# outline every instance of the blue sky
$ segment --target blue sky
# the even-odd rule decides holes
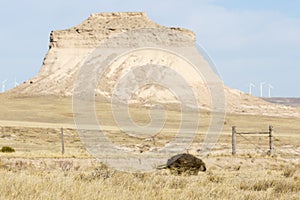
[[[300,97],[300,11],[300,0],[250,0],[246,1],[238,0],[187,0],[183,1],[167,0],[160,1],[138,0],[91,0],[87,1],[77,0],[53,0],[49,1],[31,0],[22,1],[18,0],[0,0],[0,45],[0,83],[7,78],[7,88],[12,87],[15,77],[19,83],[37,74],[42,64],[43,59],[48,49],[49,41],[49,35],[51,30],[65,29],[78,24],[85,19],[92,13],[122,11],[145,11],[150,18],[160,24],[167,26],[178,26],[193,30],[197,35],[197,42],[205,48],[215,63],[220,74],[225,84],[248,93],[248,83],[253,82],[256,86],[253,90],[254,95],[259,95],[259,82],[265,82],[273,85],[272,96],[279,96]],[[265,84],[264,95],[267,96],[267,84]]]

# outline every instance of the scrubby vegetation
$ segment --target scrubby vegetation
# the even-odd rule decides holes
[[[15,151],[15,149],[11,147],[7,146],[3,146],[1,149],[1,152],[8,153],[16,152]]]
[[[229,167],[219,168],[213,167],[209,168],[207,172],[201,172],[197,175],[173,175],[167,170],[163,170],[150,173],[128,173],[115,171],[109,168],[105,165],[95,163],[84,166],[70,160],[50,161],[38,161],[35,163],[29,161],[16,160],[12,162],[2,161],[0,167],[1,184],[0,191],[0,199],[185,199],[249,199],[253,200],[268,199],[299,199],[300,193],[300,172],[296,165],[293,175],[286,176],[285,172],[288,165],[268,166],[255,170],[242,167],[238,170]]]

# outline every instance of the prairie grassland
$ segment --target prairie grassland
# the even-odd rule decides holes
[[[5,146],[13,147],[17,152],[11,153],[0,153],[0,199],[300,199],[300,119],[260,116],[239,115],[227,114],[223,129],[213,151],[208,155],[202,158],[207,165],[208,171],[197,176],[177,176],[170,174],[167,169],[150,173],[129,173],[115,171],[104,164],[100,164],[88,154],[76,131],[73,119],[72,108],[72,102],[70,98],[58,98],[54,97],[42,98],[29,97],[25,98],[10,98],[0,95],[1,104],[0,123],[0,147]],[[167,111],[168,117],[164,129],[157,137],[156,143],[137,138],[129,137],[118,130],[111,114],[109,104],[101,103],[95,105],[98,118],[103,124],[105,134],[113,142],[120,146],[135,148],[139,148],[163,145],[174,135],[174,131],[180,126],[180,114],[173,110]],[[274,142],[275,148],[273,156],[268,156],[268,137],[264,135],[237,136],[237,156],[231,156],[231,128],[234,124],[238,131],[267,131],[269,125],[274,125]],[[200,112],[200,121],[198,133],[194,141],[191,145],[190,152],[197,155],[197,151],[201,146],[210,121],[210,112]],[[148,111],[133,107],[130,111],[137,124],[143,125],[149,122]],[[64,126],[65,146],[65,154],[61,156],[61,145],[60,130]]]
[[[73,160],[58,160],[52,159],[47,161],[39,160],[32,161],[19,159],[2,160],[0,172],[1,177],[0,198],[3,199],[299,199],[300,193],[300,176],[299,165],[292,165],[278,161],[274,161],[270,158],[265,160],[269,163],[262,168],[258,166],[254,167],[243,167],[243,164],[238,164],[242,167],[233,166],[228,164],[220,168],[212,167],[205,173],[200,172],[198,176],[176,176],[172,175],[167,171],[159,171],[145,174],[139,173],[129,173],[113,171],[95,162],[86,163],[86,161],[76,162]],[[277,164],[274,167],[271,163],[273,162]]]

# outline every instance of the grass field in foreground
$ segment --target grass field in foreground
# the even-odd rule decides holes
[[[300,199],[300,133],[300,120],[296,118],[286,118],[227,114],[223,130],[213,151],[207,156],[203,158],[207,165],[208,171],[197,176],[176,176],[171,174],[166,170],[152,172],[148,174],[119,172],[99,163],[88,154],[83,146],[75,129],[72,113],[71,98],[18,98],[9,99],[0,95],[1,102],[0,109],[0,146],[11,146],[17,151],[13,153],[0,153],[0,199]],[[96,108],[98,116],[104,124],[106,134],[117,144],[134,148],[137,143],[140,147],[144,145],[155,145],[148,141],[123,136],[125,140],[115,137],[118,132],[110,114],[108,104],[97,104]],[[274,126],[275,151],[273,156],[267,156],[268,144],[267,136],[257,136],[237,137],[238,154],[234,157],[231,156],[231,126],[235,125],[241,131],[267,131],[269,124]],[[201,120],[198,133],[191,147],[193,154],[200,148],[210,120],[210,113],[202,112],[199,116]],[[174,131],[179,124],[179,114],[175,111],[170,111],[166,129],[158,139],[163,141],[171,138],[164,137],[165,133]],[[132,108],[132,114],[139,124],[146,123],[149,117],[136,108]],[[60,127],[65,127],[65,154],[61,156]]]
[[[20,158],[7,160],[2,158],[0,164],[0,199],[250,199],[283,199],[299,199],[300,193],[300,174],[299,165],[292,165],[274,158],[264,158],[263,165],[256,164],[256,160],[252,158],[239,157],[237,158],[230,158],[231,162],[220,167],[212,167],[211,165],[206,173],[201,172],[196,176],[178,176],[170,174],[164,170],[146,174],[138,173],[131,173],[119,172],[108,169],[104,166],[92,161],[88,162],[87,160],[81,161],[74,159],[62,160],[64,159],[36,160],[28,160]],[[254,164],[249,166],[243,164],[247,159],[251,159]],[[216,156],[216,160],[222,161],[224,158]]]

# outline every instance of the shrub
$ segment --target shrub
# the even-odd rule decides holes
[[[100,179],[105,180],[112,177],[114,173],[113,171],[109,170],[109,168],[104,164],[102,164],[98,166],[92,171],[93,172],[88,174],[86,173],[81,173],[76,176],[75,175],[75,180],[80,180],[89,181],[94,181]]]
[[[283,175],[288,178],[289,177],[291,177],[295,174],[296,170],[295,168],[291,167],[286,167],[283,171]]]
[[[253,190],[256,191],[265,191],[269,188],[272,188],[274,185],[274,180],[259,180],[261,181],[257,181],[252,187]]]
[[[3,146],[1,150],[1,152],[9,153],[14,152],[15,152],[15,149],[11,147],[7,146]]]
[[[278,181],[275,186],[274,189],[275,192],[280,194],[284,193],[299,192],[300,190],[300,181]]]

